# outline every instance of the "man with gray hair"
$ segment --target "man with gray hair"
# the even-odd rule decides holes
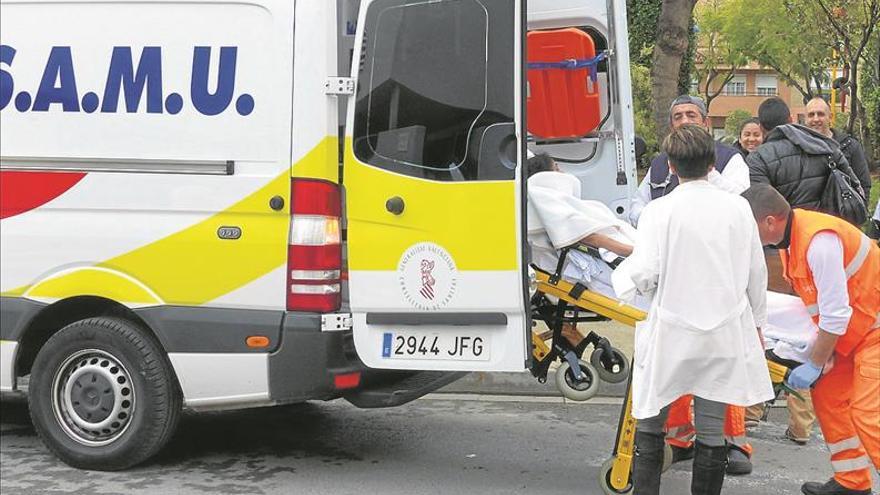
[[[630,221],[636,226],[642,210],[647,203],[669,193],[679,185],[679,178],[669,170],[667,153],[661,153],[652,160],[648,173],[641,183],[631,205],[630,212]],[[709,182],[723,190],[736,194],[740,193],[749,187],[749,170],[743,158],[736,149],[716,141],[714,169],[709,174]],[[682,95],[674,99],[670,107],[670,124],[673,130],[685,124],[695,124],[703,127],[711,133],[706,105],[698,96]]]

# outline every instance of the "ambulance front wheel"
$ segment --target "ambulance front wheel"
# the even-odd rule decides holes
[[[576,377],[568,362],[564,361],[556,371],[556,383],[557,387],[565,398],[575,401],[585,401],[595,396],[598,391],[599,383],[597,370],[590,364],[582,360],[578,360],[581,373],[580,380]]]
[[[97,317],[78,321],[64,327],[49,339],[39,351],[32,367],[28,398],[31,418],[38,434],[48,448],[64,462],[76,468],[109,471],[125,469],[144,461],[160,450],[174,432],[181,411],[181,399],[176,380],[164,353],[150,334],[130,322],[121,318]]]
[[[630,370],[630,362],[620,349],[610,347],[607,351],[601,347],[595,349],[590,356],[590,362],[598,371],[599,378],[609,383],[620,383],[624,381],[628,378]]]
[[[628,480],[625,486],[619,489],[613,487],[611,478],[614,462],[616,458],[612,457],[604,462],[600,469],[598,480],[600,487],[605,495],[613,495],[628,494],[632,492],[633,488],[630,480]]]

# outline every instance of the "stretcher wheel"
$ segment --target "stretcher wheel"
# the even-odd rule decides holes
[[[598,480],[600,486],[604,494],[611,495],[627,494],[632,492],[633,488],[630,480],[625,487],[621,489],[614,488],[611,484],[611,475],[615,459],[613,456],[604,462],[600,469]],[[664,455],[662,467],[662,472],[666,472],[672,464],[672,448],[666,443],[664,450]]]
[[[629,375],[630,369],[629,361],[623,353],[618,348],[610,347],[610,353],[606,353],[605,349],[599,347],[594,350],[590,357],[590,363],[597,369],[599,378],[609,383],[619,383],[625,381]],[[615,364],[611,361],[610,356],[612,356],[616,359],[617,363]]]
[[[576,378],[568,362],[564,361],[556,371],[556,383],[557,387],[565,398],[576,401],[585,401],[595,396],[598,391],[599,382],[597,370],[590,364],[582,360],[578,360],[581,372],[584,376],[580,381]]]
[[[604,494],[609,495],[627,494],[632,492],[633,488],[630,480],[623,489],[616,489],[611,484],[611,474],[615,459],[613,456],[604,462],[600,469],[598,480],[600,488],[601,488]]]

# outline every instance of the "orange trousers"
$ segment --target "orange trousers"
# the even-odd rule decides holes
[[[671,404],[666,424],[667,435],[666,440],[671,445],[686,448],[692,446],[695,435],[695,429],[693,421],[692,400],[692,395],[684,395]],[[747,452],[750,457],[753,450],[746,437],[745,422],[745,407],[728,405],[724,428],[724,433],[727,441]]]
[[[880,471],[880,328],[871,331],[849,356],[834,355],[834,364],[832,369],[818,380],[812,392],[813,402],[818,421],[830,453],[834,477],[842,486],[856,490],[866,490],[871,488],[871,464]]]

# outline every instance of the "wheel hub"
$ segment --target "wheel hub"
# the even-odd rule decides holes
[[[66,434],[74,440],[84,445],[97,446],[109,444],[122,435],[129,425],[135,405],[135,398],[130,375],[118,358],[103,350],[90,349],[77,352],[67,358],[59,368],[53,381],[52,396],[53,407],[56,417]]]
[[[76,415],[93,423],[99,423],[105,420],[110,414],[114,406],[114,388],[111,381],[101,373],[91,370],[84,373],[80,373],[74,379],[72,376],[71,399],[73,409]]]

